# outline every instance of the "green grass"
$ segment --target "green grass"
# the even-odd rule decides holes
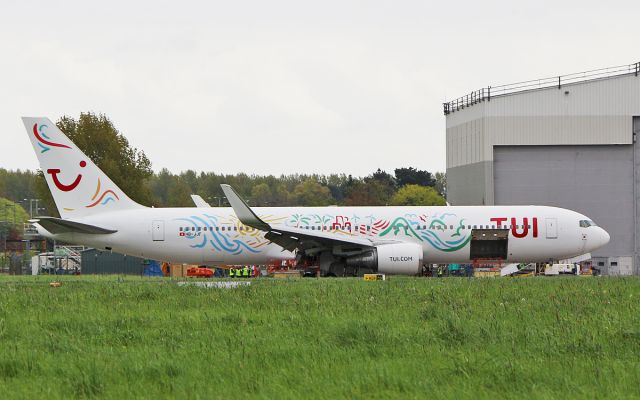
[[[471,279],[431,279],[393,278],[385,282],[366,282],[354,279],[307,279],[295,281],[257,280],[251,286],[228,290],[178,286],[169,280],[108,277],[64,277],[62,288],[49,288],[47,277],[0,277],[0,398],[75,398],[393,398],[640,398],[640,319],[638,310],[640,279],[575,278]]]

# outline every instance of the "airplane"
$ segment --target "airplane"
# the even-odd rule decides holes
[[[425,265],[435,263],[467,263],[482,259],[509,262],[545,262],[578,256],[600,248],[609,242],[609,234],[586,216],[567,209],[544,206],[486,206],[286,207],[251,207],[228,185],[220,185],[231,207],[211,207],[196,199],[198,207],[182,208],[149,208],[134,202],[48,119],[24,117],[23,121],[61,218],[39,217],[32,221],[41,235],[53,239],[155,260],[211,266],[253,264],[263,265],[278,260],[297,260],[299,265],[312,262],[319,266],[323,275],[339,275],[349,271],[368,271],[391,274],[417,275]]]

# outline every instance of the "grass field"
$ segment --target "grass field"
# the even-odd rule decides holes
[[[385,282],[366,282],[354,279],[307,279],[295,281],[258,280],[248,287],[233,289],[211,289],[178,286],[170,280],[108,277],[65,277],[61,288],[51,288],[47,277],[0,277],[0,399],[23,398],[323,398],[640,398],[640,280],[607,278],[439,279],[393,278]]]

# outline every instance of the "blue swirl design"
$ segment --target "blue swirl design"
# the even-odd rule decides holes
[[[414,214],[406,214],[405,218],[401,217],[396,218],[384,231],[380,233],[380,236],[392,235],[397,236],[402,234],[406,236],[413,236],[419,240],[428,242],[433,247],[438,250],[446,252],[452,252],[464,248],[469,242],[471,238],[471,234],[459,235],[463,224],[463,220],[458,222],[458,228],[455,233],[451,234],[451,238],[447,240],[442,237],[446,235],[445,230],[441,227],[446,227],[448,223],[444,222],[444,218],[449,217],[456,217],[456,214],[444,213],[441,216],[435,215],[426,230],[419,227],[424,224],[417,220],[418,216]],[[457,235],[459,238],[454,239]]]
[[[442,251],[449,252],[455,251],[460,249],[464,247],[468,243],[472,236],[463,237],[457,240],[443,240],[439,237],[438,237],[434,231],[429,230],[421,232],[421,236],[424,240],[428,242],[435,248]]]
[[[215,216],[204,214],[203,217],[194,215],[189,218],[177,218],[176,220],[184,221],[190,224],[190,227],[199,228],[207,227],[207,231],[200,230],[201,236],[195,236],[185,235],[186,238],[193,241],[201,237],[203,239],[189,246],[193,248],[204,248],[209,243],[216,251],[223,252],[227,252],[233,255],[238,255],[246,251],[253,253],[260,253],[262,250],[256,250],[240,240],[232,238],[230,233],[223,232],[219,230],[218,218]]]
[[[48,128],[49,127],[45,124],[39,126],[38,131],[44,138],[50,140],[50,136],[49,138],[44,131],[44,128]],[[50,150],[50,147],[46,146],[39,142],[37,144],[39,145],[42,150],[41,149],[41,153],[43,153]]]
[[[48,125],[44,124],[43,124],[39,126],[38,130],[41,135],[46,139],[50,140],[51,138],[45,133],[44,128],[48,128]]]

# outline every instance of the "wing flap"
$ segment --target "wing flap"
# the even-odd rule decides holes
[[[310,231],[306,229],[283,227],[274,227],[271,231],[277,232],[298,242],[311,241],[322,243],[328,243],[344,245],[353,245],[365,247],[373,247],[372,243],[369,239],[363,238],[353,237],[346,234],[342,235],[319,231]]]

